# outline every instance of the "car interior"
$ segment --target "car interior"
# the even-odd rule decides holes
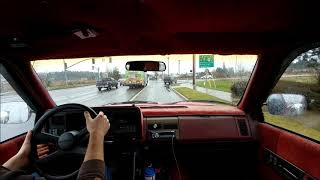
[[[144,179],[143,170],[147,163],[159,169],[156,179],[170,180],[209,179],[290,179],[313,180],[320,179],[320,141],[266,122],[262,107],[275,86],[292,61],[303,52],[320,46],[319,1],[280,0],[242,1],[235,0],[215,1],[142,0],[78,1],[67,1],[33,0],[29,1],[3,0],[0,4],[1,23],[0,34],[0,52],[1,74],[32,109],[35,116],[33,131],[33,152],[30,158],[35,162],[34,169],[48,179],[75,179],[82,161],[88,139],[83,111],[89,111],[93,117],[100,111],[104,112],[110,121],[111,128],[105,138],[105,164],[110,169],[113,179]],[[196,102],[182,102],[162,104],[152,104],[143,102],[110,104],[90,107],[80,104],[71,103],[58,106],[44,86],[30,62],[39,59],[61,59],[127,55],[174,54],[196,54],[203,54],[240,55],[255,54],[258,58],[243,95],[235,106],[225,104]],[[20,149],[25,136],[25,131],[0,143],[0,164],[4,163]],[[155,71],[165,67],[164,63],[149,66],[145,60],[136,65],[132,63],[128,70]],[[40,160],[36,155],[35,144],[52,144],[52,154]],[[78,132],[74,135],[81,138],[71,150],[68,144],[60,143],[65,132]],[[0,129],[4,132],[11,129]]]

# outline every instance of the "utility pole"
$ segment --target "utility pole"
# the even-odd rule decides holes
[[[101,78],[100,73],[100,68],[99,67],[97,68],[98,72],[98,79],[100,82]]]
[[[168,76],[170,76],[170,74],[169,69],[170,71],[169,66],[169,55],[167,55],[168,63]]]
[[[180,60],[178,60],[178,73],[180,76]]]
[[[108,61],[106,61],[106,77],[110,77],[108,75]],[[109,63],[111,58],[112,57],[109,57]]]
[[[237,55],[235,55],[235,63],[234,74],[236,74],[237,62]]]
[[[106,77],[109,77],[109,75],[108,72],[109,74],[108,67],[108,62],[106,62]],[[107,57],[109,58],[109,63],[112,63],[112,57],[111,56]]]
[[[68,86],[68,82],[67,73],[67,64],[63,58],[64,68],[65,82],[66,86]]]
[[[196,63],[196,56],[197,55],[193,54],[193,71],[192,69],[193,73],[192,71],[193,75],[193,79],[192,84],[193,84],[193,88],[195,88],[195,73],[196,67],[195,69]]]

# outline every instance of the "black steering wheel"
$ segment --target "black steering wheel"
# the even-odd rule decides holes
[[[98,114],[94,110],[89,107],[79,104],[65,104],[63,105],[57,106],[50,110],[45,113],[37,122],[32,130],[31,149],[30,159],[33,164],[36,171],[39,175],[48,179],[60,180],[63,179],[69,179],[75,176],[78,172],[80,167],[75,171],[65,175],[50,175],[41,168],[42,166],[46,166],[53,160],[68,155],[68,156],[73,155],[77,155],[84,156],[86,152],[86,147],[80,146],[81,143],[87,138],[88,132],[86,128],[79,131],[71,131],[65,132],[59,136],[57,136],[43,132],[41,132],[44,126],[52,116],[59,112],[69,109],[78,109],[83,111],[87,111],[94,117]],[[37,153],[37,144],[55,144],[56,150],[43,158],[39,159]]]

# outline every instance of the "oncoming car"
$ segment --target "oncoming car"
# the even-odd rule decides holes
[[[0,68],[1,72],[0,105],[0,180],[6,175],[22,175],[39,176],[48,179],[76,179],[83,171],[82,166],[89,159],[85,155],[93,144],[101,148],[90,155],[100,155],[100,168],[91,168],[105,175],[105,179],[122,180],[158,179],[166,180],[243,179],[247,180],[264,179],[320,179],[320,43],[319,2],[294,0],[272,1],[239,1],[235,0],[219,1],[165,1],[134,1],[130,0],[116,1],[32,1],[2,0],[0,8],[1,19],[0,38]],[[102,123],[110,123],[109,129],[98,126],[106,135],[100,133],[98,138],[88,131],[95,131],[87,125],[89,114],[94,120],[98,113]],[[6,167],[27,147],[31,148],[25,155],[28,166],[15,169]],[[175,77],[174,82],[164,86],[166,77]],[[99,92],[96,88],[106,88],[117,87],[107,92]],[[100,80],[107,77],[112,83],[107,82],[100,84]],[[26,136],[27,130],[32,130],[32,136]],[[39,153],[44,146],[46,153]],[[99,143],[88,143],[98,139]],[[30,143],[22,143],[30,138]]]

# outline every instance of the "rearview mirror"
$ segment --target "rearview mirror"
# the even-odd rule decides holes
[[[143,72],[150,71],[164,71],[166,70],[166,66],[164,62],[158,61],[129,61],[128,63],[127,61],[125,68],[129,71],[145,71]]]
[[[306,111],[307,107],[307,103],[306,99],[303,95],[293,94],[273,94],[268,97],[267,101],[267,105],[269,113],[275,115],[294,116],[301,115]]]

